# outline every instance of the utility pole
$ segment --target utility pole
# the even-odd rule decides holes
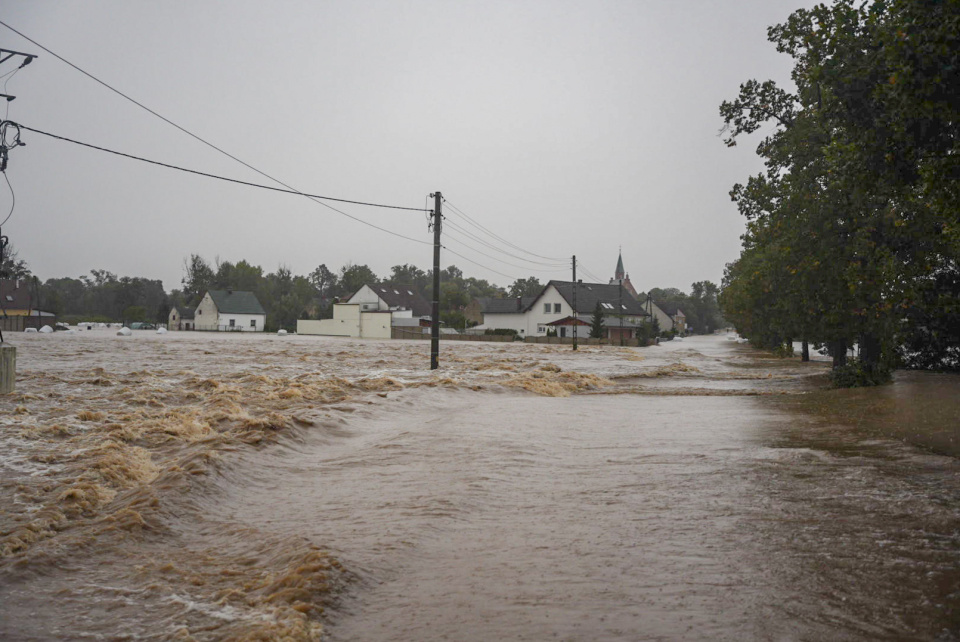
[[[16,364],[16,347],[5,342],[0,328],[0,394],[9,394],[14,392],[15,386]],[[9,151],[24,144],[20,140],[20,128],[17,124],[3,119],[0,123],[0,173],[6,173],[9,157]],[[23,58],[18,69],[30,64],[37,56],[33,54],[29,54],[0,48],[0,65],[11,59]],[[8,238],[0,233],[0,264],[2,264],[5,249],[8,245]],[[15,99],[15,96],[0,93],[0,98],[8,104]],[[12,139],[7,133],[15,129]],[[6,311],[2,314],[6,318]],[[11,207],[10,214],[14,213]]]
[[[623,287],[622,285],[623,279],[619,279],[618,284],[619,285],[618,292],[619,315],[620,315],[619,322],[620,328],[619,332],[620,336],[620,345],[623,346],[624,345],[623,332],[623,312],[622,297]]]
[[[572,255],[572,284],[573,292],[572,296],[573,308],[573,350],[578,351],[578,335],[577,296],[577,292],[578,288],[576,274],[576,256]]]
[[[439,366],[439,351],[440,323],[439,317],[440,297],[440,270],[441,226],[442,216],[441,211],[442,195],[439,191],[432,194],[435,200],[432,225],[434,234],[433,283],[432,315],[431,322],[431,356],[430,369],[435,371]]]

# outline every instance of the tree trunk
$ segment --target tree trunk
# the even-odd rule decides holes
[[[846,365],[847,361],[847,343],[846,339],[839,339],[830,344],[832,359],[833,357],[833,368],[838,368]]]
[[[802,353],[801,357],[803,362],[809,362],[810,360],[809,348],[809,344],[807,340],[802,340]]]
[[[865,370],[872,372],[876,371],[880,366],[882,351],[881,341],[875,335],[865,334],[860,337],[860,358]]]

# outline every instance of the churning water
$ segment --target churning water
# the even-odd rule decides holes
[[[0,400],[0,639],[311,640],[957,639],[960,626],[960,378],[909,373],[882,390],[825,390],[825,364],[774,359],[719,337],[702,337],[645,349],[443,343],[440,371],[429,372],[429,344],[294,337],[187,334],[116,336],[94,333],[18,337],[19,391]]]

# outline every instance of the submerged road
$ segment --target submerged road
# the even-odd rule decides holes
[[[225,521],[258,524],[324,544],[360,578],[328,622],[327,632],[333,640],[906,639],[956,639],[960,630],[960,466],[955,458],[933,454],[869,432],[869,416],[857,428],[770,396],[673,396],[680,388],[661,387],[662,394],[602,394],[547,398],[509,393],[430,390],[403,391],[385,404],[351,414],[335,431],[315,432],[299,450],[247,462],[248,483],[227,494],[217,511]],[[712,373],[730,368],[723,360],[744,350],[714,337],[683,345],[685,363]]]
[[[960,377],[900,372],[891,387],[850,391],[826,390],[823,365],[776,359],[720,337],[700,337],[643,349],[596,347],[575,352],[556,345],[444,343],[440,371],[427,370],[429,343],[302,337],[213,336],[202,333],[118,337],[95,333],[24,337],[18,395],[0,401],[0,640],[319,640],[371,642],[391,640],[956,640],[960,629]]]

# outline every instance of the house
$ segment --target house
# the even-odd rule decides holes
[[[464,315],[467,321],[476,324],[485,324],[490,315],[514,314],[527,308],[535,302],[535,297],[501,298],[482,297],[475,299],[464,308]],[[494,316],[489,320],[496,321],[500,317]]]
[[[187,306],[174,306],[171,310],[168,319],[168,330],[193,330],[195,327],[195,309]]]
[[[333,304],[333,318],[322,320],[297,320],[297,334],[308,334],[362,338],[391,338],[394,328],[404,328],[411,332],[418,332],[421,327],[430,326],[431,305],[412,286],[398,285],[366,284],[344,302]]]
[[[676,328],[677,324],[674,318],[663,310],[661,306],[656,303],[648,294],[641,302],[643,309],[655,319],[659,327],[663,331],[668,331]]]
[[[211,290],[206,293],[195,311],[194,329],[212,331],[263,331],[265,324],[266,312],[254,294],[248,291],[226,290]]]
[[[413,286],[401,285],[366,284],[343,303],[352,304],[359,304],[361,311],[409,311],[411,315],[399,315],[403,317],[409,316],[418,319],[431,316],[432,306]]]
[[[669,321],[660,320],[661,328],[665,330],[673,329],[679,334],[685,334],[687,330],[686,318],[683,312],[676,303],[668,302],[663,302],[655,303],[651,301],[652,307],[655,311],[658,310]]]
[[[30,281],[18,279],[0,279],[0,330],[21,331],[26,328],[40,328],[44,325],[54,326],[56,322],[56,314],[39,309],[39,296],[35,289],[30,287]]]
[[[650,316],[635,299],[619,284],[578,283],[551,280],[536,297],[494,300],[500,303],[488,302],[482,325],[476,329],[513,329],[521,336],[546,336],[548,330],[556,326],[558,337],[573,336],[573,326],[577,327],[577,336],[587,336],[579,329],[584,321],[587,325],[598,302],[607,320],[607,338],[619,338],[621,316],[623,320],[624,338],[633,338],[637,327]],[[568,323],[555,323],[568,319]],[[576,299],[576,311],[574,307],[574,295]]]

